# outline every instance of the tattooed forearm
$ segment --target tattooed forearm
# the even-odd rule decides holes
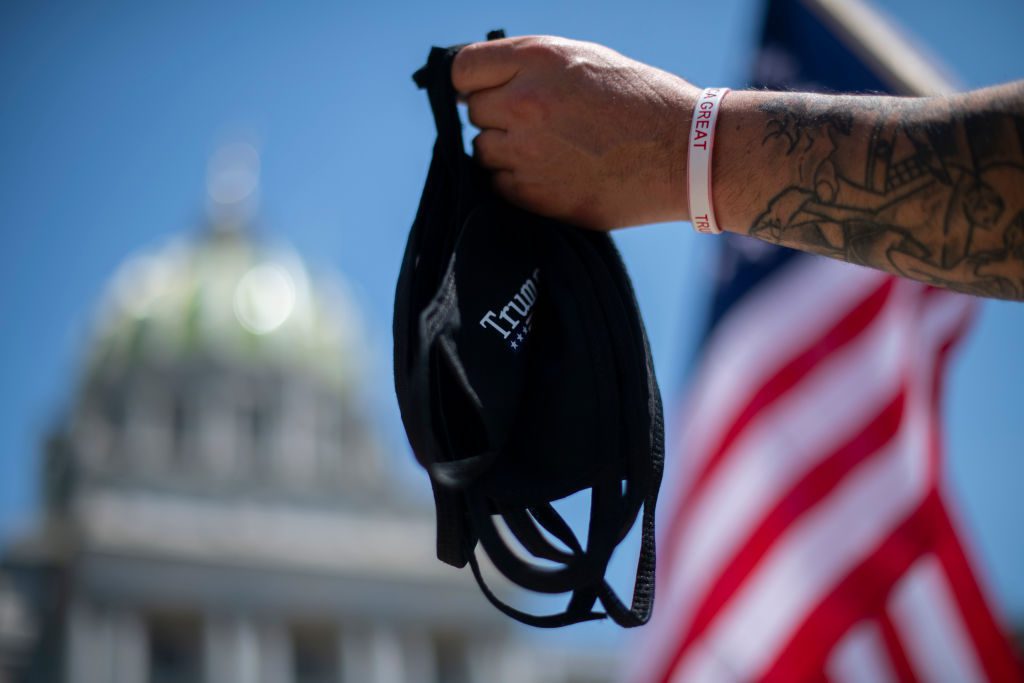
[[[761,93],[745,119],[733,119],[738,128],[760,124],[760,142],[746,146],[748,155],[762,155],[763,161],[780,172],[759,181],[762,192],[745,198],[760,209],[744,223],[749,234],[769,241],[881,269],[940,286],[979,295],[1024,300],[1024,82],[952,98],[912,99],[873,97],[844,97]]]

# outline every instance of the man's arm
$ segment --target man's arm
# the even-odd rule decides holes
[[[720,227],[788,246],[878,268],[942,286],[982,295],[1024,299],[1024,82],[948,98],[906,98],[741,92],[727,94],[718,123],[712,168],[715,210]],[[686,196],[686,141],[693,104],[699,91],[686,81],[597,45],[547,37],[524,37],[475,44],[461,51],[453,68],[453,82],[468,102],[471,120],[483,131],[474,142],[477,158],[495,171],[495,185],[508,199],[538,212],[599,230],[689,217]]]
[[[967,293],[1024,300],[1024,82],[946,98],[907,98],[740,92],[729,93],[720,117],[713,169],[715,211],[723,227],[776,243],[880,269]]]

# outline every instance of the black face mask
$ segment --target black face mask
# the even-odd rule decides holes
[[[648,343],[631,284],[611,239],[605,234],[582,230],[514,208],[492,192],[489,176],[464,151],[450,68],[458,48],[432,48],[427,65],[413,77],[428,93],[438,132],[424,193],[409,238],[397,286],[394,321],[395,385],[403,420],[414,454],[430,475],[436,505],[438,559],[461,568],[468,562],[485,595],[499,610],[529,625],[551,627],[609,616],[622,626],[638,626],[649,620],[654,594],[654,513],[663,464],[663,422],[661,402]],[[572,594],[565,612],[544,616],[528,615],[501,602],[484,583],[474,551],[478,541],[501,574],[524,588],[544,593]],[[621,603],[603,577],[612,553],[634,524],[643,507],[641,548],[631,608]],[[551,502],[589,488],[592,496],[585,549]],[[527,562],[504,541],[494,522],[497,514],[524,550],[546,563]],[[594,610],[599,599],[605,612]]]

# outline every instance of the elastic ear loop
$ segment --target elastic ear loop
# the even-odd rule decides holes
[[[426,89],[437,131],[437,139],[435,143],[435,155],[446,167],[452,179],[453,229],[444,234],[442,253],[451,253],[465,222],[465,197],[475,195],[473,188],[477,169],[465,152],[462,134],[462,123],[457,106],[457,94],[451,80],[451,70],[455,56],[464,44],[445,48],[434,47],[429,54],[427,64],[413,75],[413,79],[420,88]]]
[[[602,463],[601,475],[592,490],[591,528],[588,537],[589,552],[601,558],[604,565],[609,561],[612,553],[629,529],[639,510],[639,500],[633,501],[632,488],[627,488],[627,496],[622,494],[617,463],[613,460]],[[601,300],[607,303],[599,311],[608,330],[624,331],[628,326],[624,311],[615,309],[614,305],[619,295],[617,291],[609,291],[610,274],[599,272],[602,266],[591,239],[611,242],[607,235],[591,235],[577,232],[569,239],[576,239],[584,267],[594,287],[602,293]],[[599,594],[608,614],[618,624],[631,627],[635,621],[603,578],[599,585]],[[619,406],[629,402],[630,393],[620,384],[625,374],[617,361],[623,357],[623,341],[620,334],[611,334],[610,343],[616,350],[612,355],[614,372],[612,376],[619,390]],[[634,445],[626,441],[630,434],[619,434],[620,440],[614,441],[617,448],[631,454]],[[613,417],[614,423],[625,422],[621,413]],[[581,252],[587,252],[590,258],[584,257]],[[642,550],[639,563],[645,558]]]
[[[413,79],[418,87],[427,91],[438,134],[435,150],[442,158],[453,175],[460,190],[457,200],[471,188],[477,168],[465,151],[465,145],[462,134],[463,125],[457,107],[457,93],[452,83],[451,73],[454,60],[457,54],[467,44],[458,44],[447,48],[433,47],[428,57],[427,64],[413,74]],[[487,35],[487,40],[505,38],[504,30],[491,30]],[[463,213],[461,203],[457,201],[457,217]]]
[[[615,458],[622,434],[619,417],[615,410],[622,397],[615,369],[615,354],[604,354],[602,367],[594,363],[596,375],[609,380],[598,384],[599,395],[598,405],[603,414],[598,415],[599,425],[607,432],[602,442],[609,446],[594,453],[597,466],[591,487],[591,500],[586,549],[587,564],[595,569],[595,575],[584,582],[584,586],[597,586],[603,582],[608,563],[616,545],[615,532],[616,522],[622,519],[621,500],[621,488],[616,475]],[[588,291],[595,292],[600,284],[594,277],[584,252],[572,244],[584,234],[579,228],[550,225],[549,230],[557,230],[568,252],[572,254],[583,275],[575,275],[578,282],[590,281]],[[591,326],[589,339],[605,339],[609,342],[605,349],[611,349],[618,328],[607,316],[596,295],[587,299],[592,305],[584,318]]]
[[[584,551],[575,534],[570,527],[549,502],[529,507],[530,517],[575,553],[582,555]],[[595,601],[600,592],[601,588],[606,586],[602,570],[600,585],[595,583],[579,589],[574,593],[572,599],[566,609],[566,613],[570,614],[592,609]]]
[[[455,92],[450,75],[452,62],[458,52],[469,43],[464,43],[444,48],[436,47],[432,48],[427,64],[415,72],[412,78],[419,89],[435,89],[439,96],[438,103],[442,105],[435,111],[435,115],[444,110],[443,104],[449,90],[451,94],[451,101],[455,103]],[[502,28],[487,32],[486,37],[487,41],[506,38],[505,32]]]
[[[533,520],[521,511],[505,514],[509,527],[526,548],[537,556],[561,562],[565,557],[583,556],[584,552],[574,533],[549,503],[529,508]],[[609,587],[603,582],[575,590],[568,606],[563,612],[550,615],[538,615],[527,613],[512,607],[498,598],[486,584],[474,553],[470,549],[467,554],[475,578],[486,598],[503,613],[528,625],[544,628],[550,628],[605,618],[605,613],[591,611],[600,591]],[[571,555],[557,548],[544,538],[536,527],[537,522],[573,551]]]
[[[654,601],[656,558],[656,539],[655,528],[656,506],[663,472],[665,447],[664,436],[663,410],[647,334],[641,321],[633,328],[638,331],[644,359],[645,384],[650,414],[653,418],[650,428],[650,464],[641,530],[641,555],[638,562],[632,607],[627,614],[631,623],[623,623],[615,615],[625,609],[614,595],[602,596],[602,602],[616,621],[624,626],[639,626],[649,621]],[[622,297],[633,305],[633,310],[639,310],[635,294],[621,258],[613,243],[605,256],[606,265],[620,273],[616,281],[623,289]],[[623,613],[623,621],[627,618]]]
[[[471,492],[467,492],[467,502],[474,529],[485,551],[497,569],[508,579],[524,588],[538,592],[552,594],[572,592],[576,586],[592,583],[599,577],[598,573],[599,568],[585,558],[574,558],[562,568],[552,568],[540,567],[518,557],[508,546],[497,530],[491,512],[485,499]]]
[[[567,564],[575,559],[574,555],[582,551],[573,550],[566,552],[548,541],[538,527],[535,521],[526,510],[515,510],[513,511],[502,511],[502,516],[510,530],[525,548],[535,556],[555,562]]]
[[[468,553],[468,559],[475,579],[482,592],[488,601],[500,611],[510,617],[527,625],[542,628],[555,628],[582,622],[603,619],[607,616],[603,613],[597,612],[571,613],[569,609],[561,613],[549,615],[536,615],[521,611],[500,600],[489,588],[484,579],[480,570],[478,561],[471,549]]]
[[[453,280],[450,267],[442,280],[439,298],[435,298],[421,313],[418,326],[419,345],[410,375],[410,420],[415,423],[422,442],[414,453],[421,465],[428,469],[439,459],[442,450],[432,426],[433,399],[431,392],[430,374],[435,370],[430,356],[435,343],[442,330],[443,322],[454,303]],[[465,537],[469,532],[468,521],[465,517],[465,503],[459,493],[446,489],[431,478],[431,486],[435,502],[436,514],[437,555],[440,560],[457,567],[464,567],[468,559],[465,554]]]
[[[646,382],[642,382],[646,391],[648,402],[648,414],[653,415],[645,445],[650,451],[649,469],[643,479],[627,483],[627,492],[631,493],[634,486],[646,491],[643,502],[643,515],[641,523],[641,552],[638,560],[631,607],[627,610],[615,594],[609,590],[601,595],[602,603],[616,622],[625,627],[639,626],[649,621],[653,609],[655,585],[656,553],[656,538],[655,529],[656,507],[663,469],[664,457],[664,436],[662,407],[646,332],[640,321],[632,329],[639,332]],[[625,271],[625,267],[613,243],[609,240],[609,250],[601,252],[606,265],[620,274],[615,283],[624,284],[625,292],[620,292],[624,306],[627,300],[633,304],[633,310],[639,310],[631,284]],[[622,532],[623,538],[628,531],[626,527]]]
[[[615,338],[615,342],[621,349],[616,358],[635,358],[638,350],[634,333],[638,328],[643,348],[644,372],[649,382],[639,382],[640,393],[647,393],[648,409],[654,416],[648,434],[637,434],[635,441],[629,447],[638,453],[650,450],[650,464],[648,468],[635,467],[634,457],[629,461],[633,476],[628,480],[625,501],[627,511],[615,544],[620,543],[628,533],[642,502],[644,510],[641,526],[641,551],[638,560],[631,608],[627,609],[607,583],[603,584],[600,596],[602,603],[614,621],[624,627],[640,626],[648,621],[653,607],[656,557],[654,524],[656,503],[663,465],[663,431],[660,399],[656,387],[650,386],[654,377],[649,348],[642,324],[633,325],[624,300],[628,294],[636,306],[636,300],[620,257],[611,239],[603,235],[596,235],[589,246],[600,260],[591,264],[595,268],[601,268],[608,277],[593,277],[594,281],[600,284],[611,311],[605,311],[619,320],[612,328],[630,331],[628,339]],[[623,292],[615,284],[626,282],[627,291]],[[630,371],[625,368],[623,376],[627,381],[631,376]],[[620,278],[611,278],[610,270],[616,270]],[[639,405],[633,406],[634,401],[626,401],[635,410],[639,410]],[[626,391],[627,396],[636,391]],[[629,347],[622,352],[622,345]]]
[[[458,173],[457,165],[465,154],[461,131],[462,125],[456,105],[457,94],[451,81],[451,67],[455,56],[464,44],[445,48],[433,47],[429,54],[427,64],[413,75],[413,79],[417,86],[427,91],[438,133],[439,150],[455,172]]]
[[[549,507],[568,532],[568,536],[563,538],[556,537],[572,551],[568,553],[555,546],[545,538],[538,525],[544,526],[536,518],[524,510],[506,511],[502,513],[503,518],[510,529],[523,546],[535,556],[557,562],[569,562],[577,558],[586,563],[586,556],[575,536],[557,513]],[[599,593],[595,583],[589,581],[585,586],[576,588],[565,610],[565,615],[572,616],[590,613]]]

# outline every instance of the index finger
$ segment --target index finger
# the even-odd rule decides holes
[[[459,50],[452,64],[452,84],[458,92],[466,94],[503,85],[511,80],[519,72],[520,60],[515,53],[517,38],[507,38],[469,44]]]

